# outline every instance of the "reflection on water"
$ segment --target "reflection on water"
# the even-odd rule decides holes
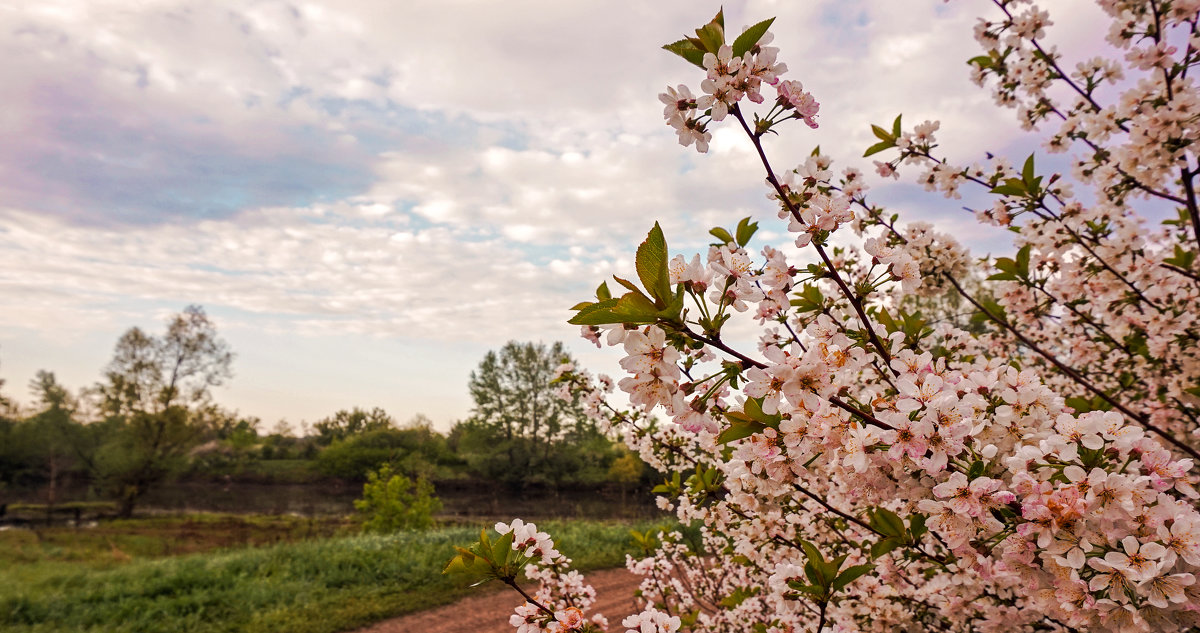
[[[148,492],[139,503],[137,512],[201,512],[291,514],[309,516],[350,514],[355,512],[353,501],[361,496],[362,487],[358,484],[317,483],[297,484],[220,483],[183,481],[161,485]],[[437,494],[443,503],[442,518],[509,520],[515,516],[537,521],[551,518],[626,519],[647,518],[661,515],[649,494],[632,492],[622,495],[619,491],[599,489],[554,491],[534,488],[515,495],[500,487],[492,487],[470,482],[447,482],[437,485]],[[62,501],[87,499],[86,490],[67,490],[59,497]],[[36,493],[31,490],[24,501],[43,502]]]

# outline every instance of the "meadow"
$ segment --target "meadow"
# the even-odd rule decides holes
[[[482,525],[459,525],[385,535],[360,535],[347,519],[207,514],[112,521],[90,528],[63,527],[0,531],[0,629],[17,633],[60,631],[115,632],[260,632],[331,633],[349,630],[393,616],[451,602],[477,589],[460,588],[440,573],[456,546],[475,540]],[[620,566],[635,549],[629,531],[651,529],[651,522],[632,524],[587,520],[545,522],[562,550],[583,570]]]

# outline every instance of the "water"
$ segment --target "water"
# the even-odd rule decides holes
[[[178,513],[211,512],[242,514],[289,514],[305,516],[346,515],[355,513],[353,503],[362,493],[362,485],[331,483],[277,484],[179,481],[160,485],[150,490],[138,503],[136,513]],[[619,491],[602,489],[553,491],[545,489],[530,489],[516,496],[502,488],[471,482],[442,482],[435,492],[444,505],[439,518],[454,520],[509,520],[517,516],[532,520],[583,518],[590,519],[636,519],[660,516],[651,496],[643,492],[631,491],[623,497]],[[60,502],[89,500],[86,489],[66,489],[59,492]],[[35,491],[27,491],[13,500],[35,503],[44,502],[44,496]]]

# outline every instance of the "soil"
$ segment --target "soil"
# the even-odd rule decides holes
[[[510,633],[515,630],[507,621],[522,598],[514,591],[493,591],[466,598],[456,603],[407,615],[377,623],[355,633]],[[637,611],[633,597],[641,578],[624,569],[610,569],[586,574],[586,579],[596,590],[597,600],[588,614],[602,613],[609,621],[609,630],[619,630],[621,620]]]

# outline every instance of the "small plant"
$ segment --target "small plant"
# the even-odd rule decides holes
[[[375,471],[368,474],[368,479],[363,488],[363,498],[354,502],[355,508],[364,515],[363,530],[369,532],[385,533],[408,529],[425,529],[433,526],[433,515],[442,509],[442,503],[434,494],[433,485],[423,478],[417,478],[415,482],[404,475],[393,471],[391,464],[385,464]]]

